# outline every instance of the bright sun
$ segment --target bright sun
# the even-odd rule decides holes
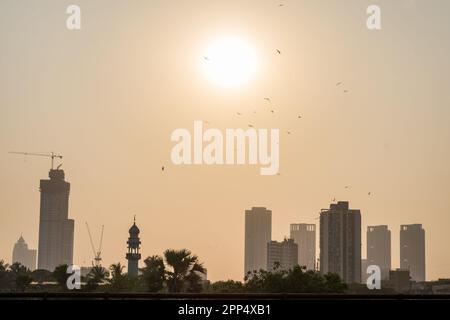
[[[234,87],[242,85],[249,81],[256,71],[257,63],[256,57],[251,47],[241,40],[236,38],[226,38],[214,42],[207,48],[203,58],[203,63],[204,69],[209,78],[215,83],[223,87]]]

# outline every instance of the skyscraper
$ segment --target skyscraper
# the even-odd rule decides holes
[[[288,270],[298,265],[298,246],[293,239],[285,239],[281,242],[273,241],[267,242],[267,270],[271,270],[277,266],[282,270]]]
[[[39,247],[38,248],[38,268],[53,271],[56,266],[63,264],[72,265],[73,261],[74,220],[68,218],[68,207],[70,184],[64,180],[65,176],[63,170],[55,169],[51,169],[49,173],[49,180],[45,179],[40,180],[40,190],[41,194],[40,201]]]
[[[267,243],[271,241],[271,225],[272,211],[262,207],[254,207],[250,210],[245,210],[245,260],[244,271],[246,275],[248,272],[252,272],[255,270],[266,269],[267,265]]]
[[[329,272],[336,273],[347,283],[357,283],[361,282],[361,217],[360,210],[349,209],[349,202],[339,202],[336,204],[331,204],[329,209],[322,209],[320,215],[320,271],[324,274]]]
[[[139,251],[141,242],[139,236],[140,230],[136,225],[135,220],[133,224],[129,231],[129,237],[127,243],[128,247],[128,251],[126,255],[126,259],[128,260],[128,276],[134,278],[138,277],[138,265],[140,258],[141,260],[141,255]]]
[[[298,264],[301,266],[305,266],[309,270],[315,270],[316,254],[316,224],[290,224],[290,238],[294,240],[294,242],[298,244]]]
[[[410,272],[411,279],[415,281],[426,281],[425,264],[425,230],[423,229],[421,224],[412,224],[410,225],[401,225],[400,232],[400,268],[409,270]]]
[[[381,277],[384,281],[389,278],[389,272],[391,269],[391,233],[387,225],[382,225],[378,226],[367,226],[367,266],[372,265],[376,265],[380,267],[381,271]],[[362,270],[363,273],[366,273],[366,270]]]
[[[14,246],[13,250],[12,259],[12,263],[18,262],[25,266],[32,271],[35,270],[36,266],[36,250],[28,249],[28,245],[21,235],[20,237]]]

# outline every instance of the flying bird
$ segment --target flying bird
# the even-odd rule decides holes
[[[347,93],[348,93],[348,90],[345,90],[342,92]]]
[[[287,134],[291,134],[291,132],[289,131],[287,131]]]
[[[279,54],[281,54],[281,51],[278,49],[276,49],[276,52]]]
[[[345,189],[348,189],[350,187],[346,186],[345,185]]]
[[[337,86],[341,85],[343,83],[341,82],[337,82],[336,85]]]
[[[274,110],[269,111],[272,113],[274,113]]]
[[[279,4],[278,7],[283,7],[285,5],[283,4]]]
[[[263,99],[269,102],[271,102],[271,99],[267,97],[266,97]]]
[[[300,115],[298,115],[298,119],[301,119],[303,117]]]
[[[163,172],[165,169],[165,167],[163,165],[161,169],[162,169]]]
[[[248,126],[252,128],[253,128],[253,125],[249,124]]]
[[[371,194],[371,192],[368,192],[369,197]]]
[[[239,112],[235,113],[240,116],[243,114]]]

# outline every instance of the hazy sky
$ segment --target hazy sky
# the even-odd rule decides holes
[[[450,277],[450,90],[450,2],[446,0],[408,1],[317,0],[189,1],[111,1],[46,1],[0,0],[0,257],[10,261],[13,246],[22,232],[30,247],[38,248],[39,179],[47,177],[50,163],[47,159],[7,154],[12,150],[36,152],[58,151],[64,155],[63,167],[71,187],[69,216],[75,220],[75,263],[88,266],[93,258],[84,221],[89,222],[97,242],[101,225],[105,225],[103,256],[105,265],[125,260],[127,233],[135,213],[141,232],[143,256],[161,254],[166,248],[190,248],[206,264],[210,280],[243,278],[244,210],[254,206],[266,206],[273,211],[273,239],[280,240],[289,233],[289,223],[317,223],[319,209],[328,207],[332,198],[350,201],[350,207],[361,209],[363,228],[363,258],[365,254],[365,231],[367,225],[388,224],[392,232],[393,267],[399,267],[399,224],[422,223],[426,231],[427,278]],[[280,176],[260,176],[258,166],[176,166],[170,163],[171,132],[177,128],[192,128],[194,120],[208,120],[212,128],[256,128],[280,128]],[[255,74],[246,84],[232,88],[220,88],[206,76],[203,69],[205,51],[209,44],[225,37],[238,37],[253,50],[258,62]],[[382,31],[369,31],[366,27],[366,9],[369,4],[379,4],[382,11]],[[81,31],[66,30],[66,6],[78,3],[82,13]]]

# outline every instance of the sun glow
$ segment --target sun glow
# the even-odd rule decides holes
[[[216,84],[223,87],[234,87],[242,85],[248,82],[255,74],[257,67],[257,59],[255,53],[249,45],[241,40],[236,38],[225,38],[211,43],[204,53],[203,60],[203,67],[208,77]]]

